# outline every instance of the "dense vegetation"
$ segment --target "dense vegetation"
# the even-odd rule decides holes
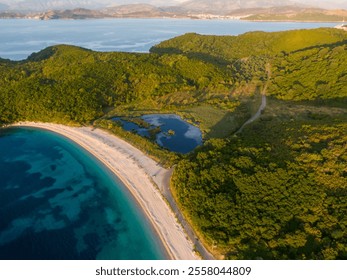
[[[103,115],[108,108],[116,108],[121,105],[153,101],[152,107],[168,107],[172,110],[174,106],[206,104],[231,112],[240,104],[237,94],[254,94],[265,79],[265,64],[273,60],[273,86],[270,91],[283,97],[283,92],[289,91],[293,94],[287,99],[313,99],[327,88],[332,90],[332,97],[341,97],[337,92],[344,91],[346,74],[343,64],[346,57],[346,47],[347,33],[338,29],[316,29],[269,33],[253,32],[238,36],[203,36],[195,34],[188,34],[162,43],[152,48],[152,54],[107,53],[99,53],[80,48],[65,45],[51,47],[30,56],[27,60],[20,62],[13,62],[6,60],[0,60],[0,100],[3,105],[0,109],[0,122],[5,123],[21,120],[42,120],[46,121],[87,123]],[[319,75],[322,67],[328,71],[325,80],[314,82]],[[305,87],[305,94],[298,97],[301,87]],[[306,64],[312,68],[307,70]],[[296,81],[293,86],[290,81]]]
[[[105,53],[98,53],[71,46],[55,46],[33,55],[26,61],[16,63],[12,62],[0,62],[0,74],[1,102],[0,121],[5,123],[20,120],[38,120],[62,122],[73,122],[84,123],[89,122],[103,115],[103,109],[142,100],[154,99],[170,93],[188,93],[196,95],[203,94],[207,91],[224,92],[228,91],[232,83],[230,77],[215,65],[201,61],[189,59],[181,55],[166,55],[160,56],[153,54]]]
[[[347,105],[347,68],[346,64],[347,60],[347,40],[342,43],[313,47],[290,53],[284,53],[276,58],[273,63],[274,66],[272,70],[273,75],[269,89],[269,94],[273,95],[284,100],[319,100],[326,104],[328,99],[333,99],[341,101],[340,104]]]
[[[265,64],[269,63],[271,74],[266,94],[285,101],[270,101],[260,121],[245,128],[241,136],[222,139],[212,139],[188,158],[181,161],[176,168],[172,180],[173,191],[184,213],[195,227],[201,239],[220,257],[235,259],[347,259],[346,197],[347,180],[346,176],[347,92],[346,72],[347,52],[346,33],[328,29],[321,29],[314,32],[310,30],[264,34],[260,32],[250,33],[237,37],[219,37],[188,34],[163,43],[153,49],[156,53],[168,52],[179,53],[206,61],[214,61],[222,67],[233,69],[235,81],[265,81]],[[252,43],[252,37],[257,39]]]
[[[345,112],[344,117],[312,114],[305,120],[264,119],[246,129],[239,138],[211,140],[187,159],[180,162],[175,170],[172,183],[177,197],[184,212],[191,220],[201,234],[201,238],[211,245],[217,246],[216,251],[228,258],[257,259],[347,259],[347,238],[347,199],[346,195],[347,181],[347,117]]]
[[[0,59],[0,124],[28,120],[78,124],[93,123],[124,138],[167,166],[177,164],[172,180],[172,190],[185,215],[207,246],[219,257],[249,259],[347,259],[347,222],[346,218],[347,158],[347,31],[323,28],[314,30],[299,30],[273,33],[253,32],[238,36],[207,36],[187,34],[162,43],[152,48],[151,54],[99,53],[76,47],[62,45],[51,47],[32,55],[26,61],[16,62]],[[107,118],[112,115],[135,116],[147,112],[175,112],[201,125],[207,143],[188,156],[182,156],[163,150],[149,140],[125,131]],[[248,117],[257,110],[260,100],[259,95],[266,88],[269,102],[260,120],[248,126],[237,136],[232,135]]]
[[[238,36],[210,36],[194,34],[188,34],[163,42],[151,49],[156,53],[177,53],[210,62],[214,62],[230,71],[234,81],[234,89],[244,83],[264,81],[267,77],[265,69],[267,63],[271,63],[271,82],[269,86],[269,94],[285,100],[314,100],[341,99],[346,100],[347,85],[346,81],[347,73],[346,63],[347,59],[347,32],[336,29],[323,28],[315,30],[299,30],[269,33],[261,32],[251,32]]]
[[[298,30],[268,33],[259,31],[255,32],[250,32],[237,36],[221,36],[201,35],[193,33],[186,34],[163,42],[153,47],[151,51],[157,53],[169,53],[184,54],[190,57],[196,57],[202,60],[216,61],[227,64],[238,59],[252,58],[256,56],[272,56],[277,55],[282,52],[291,52],[315,46],[333,44],[339,42],[344,42],[347,38],[346,32],[337,29],[325,28],[311,30]]]

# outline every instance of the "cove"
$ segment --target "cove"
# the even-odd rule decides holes
[[[163,259],[167,258],[162,244],[144,215],[123,184],[97,160],[82,148],[66,138],[49,131],[29,128],[0,129],[0,259],[59,259],[63,260],[86,259]]]

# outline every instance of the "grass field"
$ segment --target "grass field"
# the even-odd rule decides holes
[[[332,120],[334,116],[347,116],[347,109],[338,107],[326,106],[318,106],[315,104],[307,102],[282,101],[274,98],[268,97],[267,106],[262,115],[260,119],[263,120],[269,120],[273,118],[277,118],[285,121],[289,120],[293,121],[304,120],[320,119],[327,118],[332,118]]]

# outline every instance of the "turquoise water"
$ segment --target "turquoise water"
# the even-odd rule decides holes
[[[94,158],[75,144],[64,138],[48,131],[23,128],[0,129],[0,259],[164,259],[165,255],[160,242],[142,213],[119,181],[115,178]]]
[[[133,131],[142,136],[146,137],[150,137],[150,130],[160,127],[160,132],[156,135],[155,139],[157,144],[172,151],[185,154],[191,152],[197,147],[202,144],[202,134],[199,128],[187,122],[182,119],[177,115],[171,114],[152,114],[148,115],[140,116],[146,123],[150,124],[149,128],[140,127],[140,126],[130,121],[125,121],[118,117],[112,118],[116,121],[119,121],[124,129],[128,131]],[[170,130],[174,134],[170,134]]]
[[[148,52],[152,46],[162,41],[190,32],[214,35],[236,35],[247,32],[256,30],[263,31],[278,31],[295,29],[325,27],[333,27],[337,23],[311,23],[289,22],[252,22],[233,20],[201,20],[179,19],[110,19],[66,20],[51,20],[47,21],[18,19],[0,19],[0,57],[15,60],[19,60],[27,58],[31,53],[39,51],[49,46],[60,44],[71,44],[87,48],[98,51],[116,51],[139,52]]]

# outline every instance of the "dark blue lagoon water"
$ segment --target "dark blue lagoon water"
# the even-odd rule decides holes
[[[202,136],[201,132],[199,128],[192,125],[183,120],[178,116],[170,114],[166,115],[155,114],[151,115],[146,115],[142,117],[144,120],[150,124],[161,128],[161,132],[157,134],[156,138],[156,142],[161,146],[165,147],[172,151],[183,153],[187,153],[193,150],[198,146],[202,144]],[[168,134],[170,130],[173,131],[173,135]]]
[[[155,139],[157,144],[172,151],[185,154],[193,151],[198,146],[202,144],[202,134],[199,128],[185,121],[178,116],[173,114],[152,114],[141,116],[141,119],[150,125],[148,128],[142,127],[133,122],[123,120],[118,117],[112,118],[116,121],[119,121],[124,129],[128,131],[133,131],[144,137],[150,137],[150,131],[157,128],[161,128],[155,136]]]
[[[16,60],[26,59],[32,52],[37,52],[49,46],[60,44],[71,44],[87,48],[98,51],[116,51],[139,52],[148,52],[152,46],[162,41],[190,32],[194,32],[202,34],[219,35],[236,35],[250,31],[278,31],[294,29],[325,27],[333,27],[337,23],[310,23],[288,22],[252,22],[233,20],[201,20],[179,19],[110,19],[66,20],[53,20],[47,21],[20,19],[0,19],[0,57]]]
[[[160,242],[157,238],[149,224],[121,183],[113,176],[95,159],[77,145],[66,139],[53,133],[42,130],[22,128],[0,129],[0,259],[164,259],[165,255]]]

